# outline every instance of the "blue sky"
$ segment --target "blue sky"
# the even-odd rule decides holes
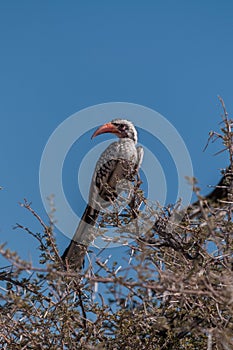
[[[19,1],[0,1],[0,76],[1,154],[1,169],[0,184],[4,189],[0,191],[1,211],[0,230],[1,242],[7,241],[10,248],[19,251],[24,258],[34,257],[36,243],[27,235],[11,229],[17,221],[36,231],[41,229],[34,219],[17,204],[25,198],[32,202],[32,206],[46,222],[46,214],[41,201],[39,187],[39,166],[42,153],[48,138],[57,126],[72,114],[84,108],[97,104],[115,101],[131,102],[149,107],[159,112],[171,122],[183,138],[192,158],[194,173],[203,189],[204,194],[208,192],[207,185],[216,183],[219,178],[218,169],[227,166],[227,155],[212,156],[221,146],[217,144],[202,152],[207,140],[209,131],[218,129],[221,109],[216,95],[221,95],[224,99],[230,114],[232,110],[233,52],[233,4],[231,0],[219,1],[116,1]],[[72,190],[74,185],[74,171],[71,157],[66,171],[66,186],[70,202],[79,203]],[[68,239],[57,231],[57,240],[61,251],[66,247]],[[89,149],[89,137],[80,147]],[[78,147],[77,143],[72,151],[74,157]],[[166,164],[166,158],[162,158],[161,162]],[[77,210],[82,211],[82,202]],[[165,170],[169,179],[169,169]]]

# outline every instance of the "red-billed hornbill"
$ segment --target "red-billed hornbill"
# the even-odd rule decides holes
[[[98,128],[92,136],[92,138],[103,133],[112,133],[118,136],[119,140],[110,144],[97,161],[90,188],[89,195],[89,201],[74,235],[69,245],[63,254],[62,258],[66,265],[74,269],[79,269],[82,267],[86,251],[89,244],[94,240],[93,233],[93,227],[96,223],[99,213],[105,208],[114,202],[118,196],[117,187],[122,180],[127,180],[132,182],[138,173],[143,157],[143,147],[136,147],[137,141],[137,132],[132,122],[122,119],[115,119],[110,122]]]

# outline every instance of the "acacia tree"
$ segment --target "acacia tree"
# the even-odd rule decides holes
[[[26,201],[22,204],[41,224],[41,232],[35,234],[27,227],[17,224],[18,229],[22,229],[35,238],[40,250],[40,267],[34,267],[31,262],[24,261],[14,252],[1,245],[0,252],[10,263],[10,267],[2,269],[0,273],[1,284],[0,295],[1,300],[0,343],[3,349],[152,349],[160,350],[183,349],[229,350],[233,348],[233,229],[232,225],[233,165],[232,121],[227,113],[223,102],[220,98],[223,108],[223,126],[220,133],[210,132],[210,140],[220,139],[229,155],[229,166],[224,170],[219,184],[207,197],[202,197],[195,179],[189,179],[197,196],[198,200],[185,211],[179,211],[177,205],[157,209],[144,198],[143,192],[139,189],[135,190],[134,205],[130,204],[123,213],[117,215],[109,213],[102,216],[100,225],[107,228],[109,224],[117,226],[118,232],[124,232],[126,227],[135,217],[135,207],[140,217],[137,203],[144,201],[150,213],[150,229],[135,237],[134,243],[128,243],[128,264],[120,271],[114,262],[97,259],[98,271],[93,271],[92,266],[87,266],[81,271],[65,270],[57,248],[52,222],[45,223]],[[106,293],[98,293],[96,285],[105,285]]]

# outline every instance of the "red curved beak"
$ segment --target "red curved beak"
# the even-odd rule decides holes
[[[117,135],[118,133],[119,135],[119,131],[116,126],[115,126],[110,122],[108,123],[107,123],[99,127],[93,134],[91,138],[93,138],[101,134],[106,133],[113,133]]]

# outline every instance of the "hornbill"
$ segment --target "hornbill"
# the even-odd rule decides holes
[[[74,235],[69,245],[64,252],[62,256],[65,266],[74,269],[81,269],[83,265],[84,260],[88,245],[94,240],[93,230],[100,212],[105,208],[115,202],[118,196],[121,181],[128,181],[132,182],[138,173],[143,157],[144,152],[141,146],[136,147],[137,141],[137,132],[132,122],[122,119],[115,119],[99,127],[92,136],[92,138],[104,133],[113,133],[120,139],[115,142],[111,143],[101,155],[97,162],[92,179],[89,194],[89,201]]]

